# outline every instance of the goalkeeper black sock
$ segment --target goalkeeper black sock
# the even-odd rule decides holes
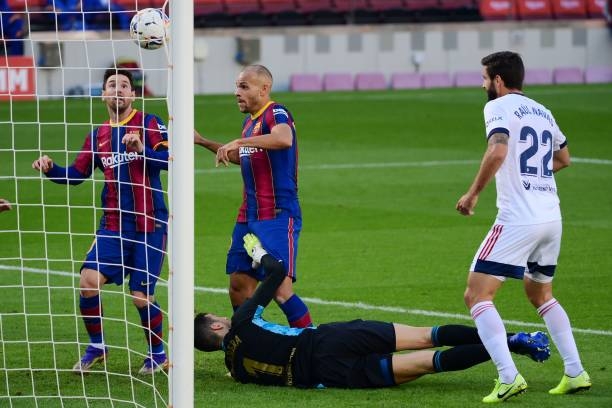
[[[436,326],[432,327],[431,336],[432,343],[434,347],[445,346],[453,346],[471,344],[482,344],[482,342],[475,327],[460,325],[444,325],[442,326]]]
[[[484,345],[480,344],[469,344],[467,345],[461,345],[442,351],[436,351],[432,361],[435,372],[454,371],[463,370],[491,359]]]

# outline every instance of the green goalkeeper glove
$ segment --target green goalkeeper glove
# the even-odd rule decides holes
[[[257,268],[261,263],[261,258],[268,253],[263,249],[259,240],[254,234],[248,233],[243,238],[244,243],[244,247],[248,254],[253,260],[252,265],[253,268]]]

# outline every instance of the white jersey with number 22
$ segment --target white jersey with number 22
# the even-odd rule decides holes
[[[520,225],[537,224],[561,219],[557,189],[553,172],[553,152],[563,148],[568,142],[557,125],[551,112],[542,105],[522,94],[511,93],[487,103],[484,108],[484,115],[487,139],[496,133],[508,134],[508,153],[504,162],[496,174],[497,202],[498,212],[495,224]]]

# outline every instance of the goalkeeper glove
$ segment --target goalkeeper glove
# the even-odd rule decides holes
[[[257,268],[261,263],[261,258],[268,253],[263,249],[259,240],[254,234],[248,233],[243,238],[244,243],[244,247],[248,254],[253,260],[252,265],[253,268]]]

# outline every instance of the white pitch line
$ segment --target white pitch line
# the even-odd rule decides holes
[[[432,160],[434,161],[398,162],[348,163],[305,165],[298,166],[300,170],[330,170],[353,169],[382,168],[420,167],[454,166],[459,165],[473,165],[481,162],[478,160]],[[570,159],[575,163],[605,165],[612,165],[612,160],[602,159],[574,157]],[[196,169],[194,173],[199,174],[208,173],[237,172],[240,170],[238,166],[232,166],[228,168],[223,167],[217,168]]]
[[[381,311],[402,314],[406,314],[437,317],[471,321],[472,319],[469,315],[407,308],[392,306],[387,306],[373,305],[361,302],[352,302],[332,301],[324,300],[319,298],[301,297],[306,303],[354,309]],[[13,266],[0,264],[0,270],[17,271],[21,270],[25,272],[41,274],[50,274],[69,277],[74,277],[75,274],[63,271],[57,271],[26,267],[20,268]],[[584,329],[573,327],[573,332],[577,333],[593,335],[612,336],[612,331],[593,329]],[[526,322],[515,320],[504,320],[505,324],[521,327],[526,327],[545,328],[545,325],[538,323]],[[218,294],[228,294],[227,289],[196,286],[193,288],[197,292],[202,292]],[[163,282],[159,282],[158,286],[168,286]]]

